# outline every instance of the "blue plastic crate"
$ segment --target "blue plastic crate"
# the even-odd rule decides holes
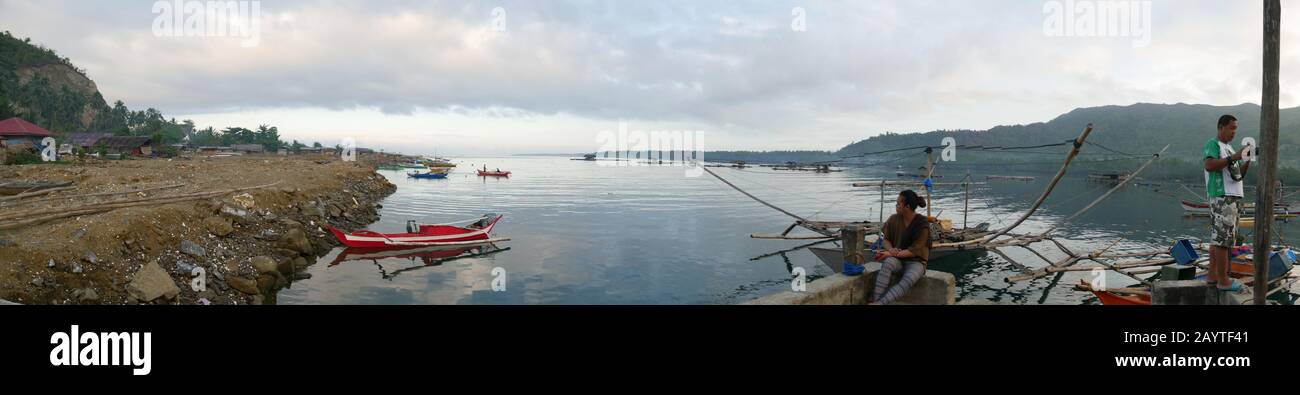
[[[1190,240],[1180,240],[1175,243],[1170,252],[1178,264],[1184,265],[1188,265],[1200,258]]]

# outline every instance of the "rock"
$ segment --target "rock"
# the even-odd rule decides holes
[[[243,218],[247,217],[248,213],[246,210],[229,205],[223,205],[220,210],[221,214],[227,215],[238,218]]]
[[[79,229],[73,233],[72,238],[74,240],[78,240],[85,236],[88,230],[84,229]]]
[[[265,229],[258,235],[254,237],[265,240],[275,241],[279,239],[279,235],[272,229]]]
[[[56,265],[55,261],[52,259],[50,259],[47,265],[47,268],[54,268]]]
[[[253,296],[251,304],[254,305],[260,305],[264,304],[264,298],[261,294]]]
[[[92,264],[96,264],[97,262],[97,256],[93,251],[87,250],[82,258],[83,260]]]
[[[204,220],[204,224],[208,232],[219,237],[224,237],[235,231],[230,221],[219,217],[213,216]]]
[[[198,293],[197,296],[198,298],[203,299],[212,300],[216,298],[217,294],[210,288]]]
[[[292,260],[285,259],[280,261],[277,265],[277,271],[284,275],[293,275],[296,271]]]
[[[226,283],[231,287],[243,293],[251,295],[255,295],[259,294],[257,281],[237,276],[230,276],[226,278]]]
[[[293,260],[293,266],[296,271],[300,271],[305,269],[310,266],[310,261],[303,257],[299,256]]]
[[[80,262],[74,261],[70,264],[69,272],[76,274],[84,273],[84,269]]]
[[[73,295],[75,299],[80,302],[91,302],[99,300],[99,296],[96,291],[92,288],[85,288],[74,291]]]
[[[128,284],[127,289],[129,293],[138,299],[145,302],[149,302],[162,297],[169,299],[176,297],[180,291],[175,282],[166,271],[161,268],[156,261],[152,261],[139,270],[133,277],[132,281]]]
[[[310,273],[303,272],[301,273],[295,273],[293,276],[293,280],[296,281],[304,280],[312,278],[312,274]]]
[[[309,255],[313,253],[314,249],[311,243],[307,238],[304,232],[300,229],[292,229],[283,236],[276,244],[277,247],[288,249],[304,255]]]
[[[31,280],[30,284],[36,287],[41,287],[45,284],[43,279],[39,277],[36,277]]]
[[[183,260],[178,260],[175,265],[180,272],[186,275],[190,275],[196,267],[195,265]]]
[[[13,245],[13,243],[5,239],[0,239],[0,247],[3,247]]]
[[[265,212],[263,216],[265,220],[270,221],[276,221],[279,217],[275,214],[268,211],[266,212]]]
[[[253,197],[248,193],[244,193],[231,197],[233,201],[245,209],[251,209],[255,207],[255,202]]]
[[[353,219],[353,215],[349,212],[346,211],[342,214],[344,218],[349,219]]]
[[[197,257],[204,257],[206,254],[204,249],[195,243],[191,241],[187,240],[183,240],[180,245],[180,251],[186,254]]]
[[[342,211],[336,206],[331,205],[329,208],[329,213],[330,217],[338,217],[342,215]]]
[[[284,225],[291,228],[299,228],[303,225],[301,223],[294,220],[287,218],[283,218],[280,222]]]
[[[251,266],[259,273],[272,273],[277,271],[277,263],[272,258],[265,256],[259,256],[251,259]]]
[[[258,290],[260,290],[262,294],[269,294],[275,292],[277,288],[277,276],[271,275],[263,275],[258,277],[257,282],[256,281]]]

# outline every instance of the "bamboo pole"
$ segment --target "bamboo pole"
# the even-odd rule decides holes
[[[1098,204],[1106,199],[1134,179],[1151,164],[1162,156],[1166,152],[1170,145],[1166,145],[1162,150],[1137,169],[1131,176],[1124,178],[1112,188],[1104,194],[1096,199],[1091,203],[1069,217],[1059,222],[1040,234],[1040,236],[1045,236],[1056,230],[1060,225],[1071,221],[1090,210]]]
[[[0,230],[9,229],[44,222],[50,220],[138,206],[166,204],[205,199],[235,192],[271,187],[281,182],[259,186],[206,192],[177,196],[171,196],[94,204],[70,207],[65,207],[19,212],[0,217]],[[15,221],[16,218],[30,218],[23,220]]]
[[[1260,131],[1261,136],[1259,160],[1262,164],[1257,181],[1256,206],[1255,235],[1254,252],[1255,278],[1268,279],[1268,261],[1271,249],[1271,230],[1273,219],[1273,188],[1277,167],[1279,120],[1279,98],[1280,32],[1281,8],[1279,0],[1264,0],[1263,44],[1263,68]],[[1268,290],[1267,281],[1256,281],[1254,288],[1254,305],[1266,305]]]
[[[20,200],[29,197],[45,195],[55,192],[76,189],[76,186],[69,186],[65,187],[60,187],[28,192],[23,192],[16,195],[4,197],[0,197],[0,202],[12,201],[13,200]]]
[[[1083,144],[1093,130],[1093,124],[1088,124],[1085,129],[1077,139],[1073,142],[1073,148],[1068,155],[1058,172],[1031,208],[1016,221],[1011,225],[993,234],[974,240],[963,243],[967,244],[978,244],[988,242],[1004,235],[1020,225],[1038,210],[1063,177],[1070,164],[1079,153]]]

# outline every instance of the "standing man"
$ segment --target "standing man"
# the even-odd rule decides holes
[[[1210,200],[1211,216],[1210,269],[1207,282],[1221,291],[1240,292],[1244,285],[1229,276],[1229,252],[1236,244],[1237,229],[1241,208],[1241,201],[1244,195],[1243,180],[1250,163],[1242,161],[1242,153],[1236,152],[1230,145],[1234,138],[1238,127],[1237,119],[1230,115],[1222,115],[1217,124],[1217,136],[1206,143],[1203,149],[1204,164],[1207,193]]]

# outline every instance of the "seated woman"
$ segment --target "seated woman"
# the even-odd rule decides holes
[[[911,190],[906,190],[901,193],[896,202],[896,214],[891,216],[884,225],[884,249],[877,252],[874,259],[883,265],[877,275],[871,304],[876,305],[889,304],[903,297],[917,281],[921,279],[925,273],[930,247],[929,222],[927,217],[916,213],[915,209],[926,207],[926,201]],[[889,287],[893,274],[902,270],[902,278],[894,287]]]

